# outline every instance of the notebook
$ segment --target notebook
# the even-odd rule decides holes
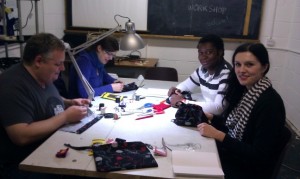
[[[103,95],[99,96],[104,99],[113,100],[115,101],[118,97],[119,98],[121,102],[123,98],[123,96],[116,94],[108,92],[105,92],[101,94]]]
[[[95,114],[88,108],[88,113],[86,117],[84,117],[81,121],[77,123],[67,124],[61,127],[59,130],[62,131],[74,133],[80,134],[89,128],[94,124],[100,120],[103,116],[98,116]]]
[[[193,151],[174,151],[173,149],[172,154],[172,161],[173,171],[175,175],[196,176],[217,177],[223,178],[224,174],[220,165],[218,161],[218,157],[216,153],[207,152]]]

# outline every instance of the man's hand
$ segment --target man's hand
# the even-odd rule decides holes
[[[89,99],[79,98],[75,99],[72,99],[72,105],[83,106],[89,106],[91,102]]]
[[[22,146],[27,145],[35,141],[37,141],[46,137],[53,133],[55,131],[64,124],[69,123],[73,123],[78,122],[82,119],[87,115],[87,107],[85,106],[72,105],[63,112],[59,113],[59,114],[48,119],[35,121],[31,123],[20,123],[8,126],[5,128],[8,135],[14,144]]]
[[[67,108],[74,105],[81,106],[89,106],[91,103],[92,102],[88,99],[80,98],[74,99],[70,99],[62,98],[64,102],[65,106],[65,108]]]
[[[75,105],[71,106],[67,109],[65,110],[66,118],[66,122],[69,123],[79,122],[82,119],[87,115],[87,108],[89,107],[83,106],[78,106]]]

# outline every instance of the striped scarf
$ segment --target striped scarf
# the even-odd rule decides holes
[[[229,130],[228,134],[233,138],[235,138],[241,141],[243,137],[243,133],[246,125],[249,119],[250,114],[253,108],[253,107],[260,96],[264,91],[272,85],[270,80],[266,77],[264,77],[258,81],[253,87],[244,94],[241,100],[237,106],[231,111],[227,119],[226,124]]]

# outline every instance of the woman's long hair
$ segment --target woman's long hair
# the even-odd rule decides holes
[[[233,67],[229,74],[228,79],[228,83],[224,93],[223,103],[225,99],[229,105],[225,113],[224,112],[225,116],[227,116],[239,102],[241,99],[246,90],[246,86],[241,85],[239,82],[235,73],[235,57],[238,53],[245,52],[249,52],[253,54],[263,66],[268,65],[267,69],[264,73],[265,76],[269,70],[270,66],[269,58],[267,50],[262,43],[246,43],[241,45],[235,50],[235,51],[232,58],[232,63]]]

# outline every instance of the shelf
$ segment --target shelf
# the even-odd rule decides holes
[[[5,47],[5,54],[6,58],[9,58],[8,48],[8,44],[13,44],[15,43],[20,44],[20,55],[22,59],[23,52],[23,48],[22,43],[25,43],[26,41],[30,36],[25,37],[22,33],[22,28],[19,29],[19,35],[15,36],[7,36],[7,20],[5,16],[4,17],[2,20],[3,22],[3,33],[4,34],[0,35],[0,45],[4,45]],[[20,1],[25,1],[23,0],[16,0],[17,4],[18,14],[18,20],[20,25],[22,26],[21,15],[21,5]],[[36,33],[38,33],[38,10],[37,1],[40,1],[38,0],[33,0],[35,3],[36,29]],[[5,9],[5,4],[7,0],[1,0],[1,13],[5,15],[6,14]],[[28,1],[30,0],[26,0]],[[20,40],[21,39],[23,40]]]
[[[0,40],[7,41],[16,41],[17,39],[17,37],[16,36],[12,36],[0,35]]]
[[[31,37],[31,35],[29,35],[23,36],[23,38],[25,40],[19,40],[19,37],[17,36],[9,36],[5,37],[2,35],[0,35],[0,41],[1,39],[0,44],[1,45],[5,45],[5,43],[8,44],[21,43],[19,44],[24,43]]]

